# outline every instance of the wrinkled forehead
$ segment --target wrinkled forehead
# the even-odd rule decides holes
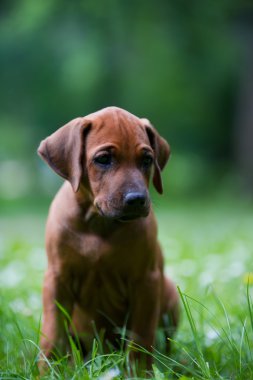
[[[87,149],[91,149],[96,146],[100,146],[106,144],[111,144],[115,145],[122,150],[128,149],[131,147],[138,147],[138,145],[145,144],[149,145],[148,136],[140,119],[133,115],[127,112],[111,111],[109,112],[99,112],[88,116],[88,119],[92,121],[92,127],[87,138]]]

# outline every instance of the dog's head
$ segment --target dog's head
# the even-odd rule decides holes
[[[55,172],[70,182],[74,192],[82,192],[83,187],[89,190],[93,197],[95,206],[100,214],[105,217],[122,220],[129,220],[148,215],[150,207],[148,188],[150,177],[153,176],[153,183],[159,194],[163,191],[160,171],[163,169],[169,157],[170,149],[168,144],[155,130],[147,119],[140,119],[124,110],[114,107],[109,107],[86,117],[74,119],[41,142],[38,150],[39,154]]]

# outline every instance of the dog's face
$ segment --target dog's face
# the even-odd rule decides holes
[[[154,185],[158,192],[162,193],[162,187],[160,171],[165,165],[169,156],[169,146],[165,140],[161,138],[146,119],[140,119],[125,111],[115,107],[110,107],[86,117],[76,119],[60,129],[41,143],[38,152],[47,163],[60,175],[71,182],[74,191],[78,191],[80,183],[90,190],[94,200],[94,204],[101,216],[125,221],[147,216],[150,208],[150,200],[148,190],[149,181],[152,174]]]
[[[126,220],[148,215],[150,206],[150,202],[148,190],[148,186],[152,168],[155,159],[153,150],[149,142],[148,136],[144,127],[139,119],[120,114],[117,115],[111,114],[105,119],[101,118],[95,120],[87,136],[86,147],[86,160],[87,175],[94,198],[94,203],[101,214],[108,217]]]

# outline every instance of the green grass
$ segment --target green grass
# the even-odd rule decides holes
[[[165,255],[167,274],[173,277],[180,290],[182,309],[182,316],[179,330],[174,339],[171,357],[165,356],[161,343],[154,353],[154,365],[151,379],[233,379],[248,380],[253,379],[253,274],[250,278],[247,273],[253,273],[253,206],[234,199],[217,199],[203,201],[185,202],[154,203],[159,223],[159,236]],[[9,217],[7,212],[0,219],[0,379],[32,379],[38,376],[37,364],[40,318],[41,320],[41,287],[46,261],[43,241],[46,212],[42,207],[38,215],[32,209],[28,214],[21,207],[18,213],[12,211]],[[71,365],[65,357],[49,364],[49,372],[43,377],[50,379],[111,379],[134,378],[134,374],[130,375],[128,357],[123,351],[104,354],[101,350],[99,343],[94,342],[92,357],[84,363],[76,347],[72,341],[73,358]]]

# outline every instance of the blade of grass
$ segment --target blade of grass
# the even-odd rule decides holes
[[[196,347],[198,359],[198,362],[196,363],[203,372],[207,379],[211,379],[210,369],[208,363],[205,361],[203,353],[201,349],[201,347],[199,337],[192,313],[187,298],[187,296],[182,293],[180,288],[178,286],[178,291],[184,307],[191,329],[193,335],[194,341]]]

